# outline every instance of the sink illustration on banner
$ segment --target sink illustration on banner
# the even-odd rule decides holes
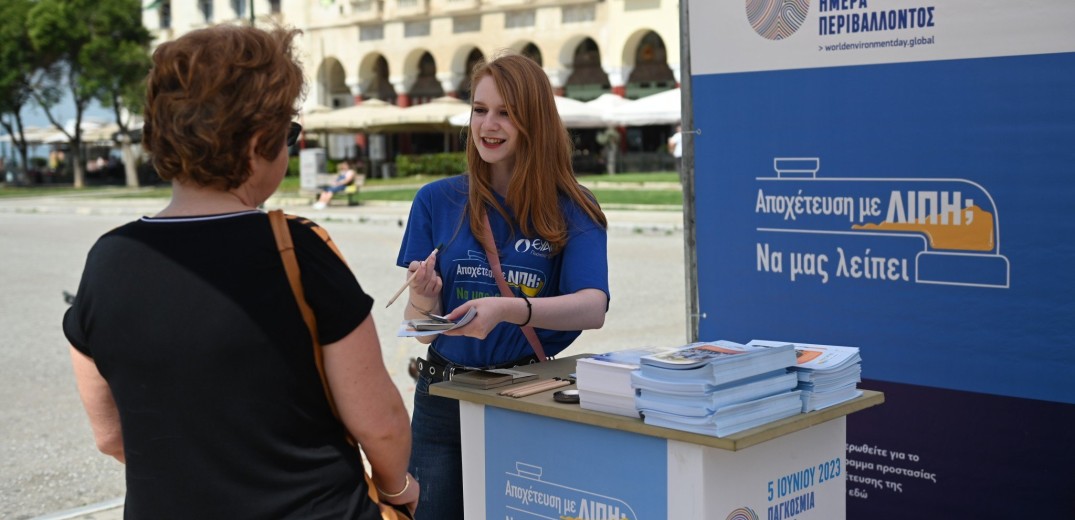
[[[820,157],[777,157],[772,160],[776,176],[756,177],[763,184],[758,191],[755,212],[762,223],[756,230],[766,233],[790,233],[914,240],[922,244],[913,261],[913,279],[914,283],[1006,288],[1010,285],[1010,267],[1008,258],[1001,254],[999,213],[993,198],[983,186],[968,179],[956,178],[881,178],[820,176]]]
[[[507,479],[505,494],[512,499],[507,507],[513,518],[540,518],[552,520],[638,520],[632,507],[623,500],[542,480],[542,467],[517,461],[515,471],[506,473]]]

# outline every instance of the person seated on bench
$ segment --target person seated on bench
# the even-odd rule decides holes
[[[344,160],[337,163],[337,170],[338,174],[332,185],[324,187],[317,202],[313,205],[314,209],[325,209],[335,194],[341,192],[355,180],[355,172],[351,167],[348,161]]]

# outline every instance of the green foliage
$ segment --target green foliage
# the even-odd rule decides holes
[[[288,162],[288,167],[287,171],[286,176],[294,176],[296,177],[300,175],[300,156],[290,156]]]
[[[454,175],[466,171],[466,157],[464,152],[456,152],[454,153],[445,153],[414,155],[401,155],[396,157],[396,171],[398,176],[429,175]]]
[[[30,99],[31,93],[31,79],[35,68],[36,58],[31,49],[29,35],[26,29],[26,23],[32,4],[30,0],[0,0],[0,13],[4,13],[0,20],[0,95],[0,124],[7,133],[14,137],[13,142],[25,167],[27,159],[26,143],[22,139],[21,110]]]
[[[72,136],[76,187],[82,187],[81,148],[78,144],[82,115],[90,100],[97,99],[103,106],[116,108],[118,124],[124,129],[126,121],[119,121],[118,107],[123,106],[137,110],[141,106],[139,85],[149,68],[148,50],[150,35],[141,22],[141,0],[35,0],[27,18],[27,30],[34,54],[40,58],[33,95],[52,121],[51,108],[59,98],[48,94],[68,88],[75,107],[76,132]]]
[[[29,0],[0,0],[0,12],[5,13],[0,19],[0,52],[0,114],[15,113],[29,98],[29,82],[34,66],[34,56],[30,48],[29,34],[26,29],[26,21],[32,5]]]
[[[61,68],[64,78],[40,78],[46,83],[64,80],[71,89],[75,104],[83,104],[96,97],[104,106],[112,106],[120,97],[131,97],[149,69],[148,47],[151,40],[150,35],[141,22],[141,6],[139,0],[37,0],[30,11],[27,20],[27,29],[33,50],[41,59],[43,68]]]

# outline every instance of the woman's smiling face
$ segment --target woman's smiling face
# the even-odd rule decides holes
[[[518,130],[508,116],[508,109],[497,90],[494,79],[486,74],[478,83],[473,92],[473,104],[470,124],[471,136],[474,136],[478,153],[483,160],[493,165],[495,169],[505,168],[510,171],[514,163],[518,134]]]

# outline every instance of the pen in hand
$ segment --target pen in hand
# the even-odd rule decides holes
[[[417,274],[417,270],[408,276],[405,282],[390,299],[386,304],[386,308],[392,305],[409,285]],[[435,260],[437,254],[444,244],[438,245],[423,262],[423,264],[431,260]]]

